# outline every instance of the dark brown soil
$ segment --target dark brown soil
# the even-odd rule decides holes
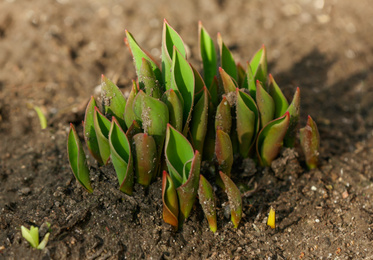
[[[226,0],[152,1],[141,0],[79,1],[66,0],[48,1],[5,0],[0,3],[0,253],[0,259],[252,259],[373,259],[373,73],[373,6],[369,0],[351,1],[297,0],[265,1]],[[294,150],[286,150],[270,169],[248,170],[251,163],[236,161],[233,177],[237,185],[254,190],[243,197],[244,215],[238,229],[234,229],[226,213],[225,197],[219,194],[218,233],[212,234],[198,204],[180,232],[175,233],[162,219],[161,187],[160,180],[152,184],[148,190],[136,185],[133,197],[120,193],[112,166],[99,168],[91,161],[91,174],[95,191],[90,195],[77,184],[70,169],[66,154],[66,139],[69,121],[80,125],[86,103],[98,84],[102,72],[125,90],[136,75],[129,52],[123,43],[124,29],[128,29],[140,44],[156,57],[160,56],[161,33],[163,18],[167,18],[169,22],[181,35],[190,49],[190,62],[200,65],[197,42],[197,24],[200,19],[212,36],[219,31],[237,59],[244,64],[263,43],[267,46],[270,71],[290,99],[296,87],[301,86],[303,126],[309,113],[318,124],[322,141],[321,164],[319,170],[305,171],[302,155]],[[21,225],[40,227],[46,221],[51,223],[51,235],[46,250],[32,249],[19,233]],[[40,105],[48,119],[48,129],[41,131],[37,116],[29,105]],[[276,209],[277,227],[274,231],[266,225],[266,218],[271,205]]]

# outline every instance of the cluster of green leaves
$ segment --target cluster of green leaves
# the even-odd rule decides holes
[[[21,233],[24,238],[28,241],[33,248],[39,249],[41,250],[45,248],[48,242],[48,240],[50,235],[49,231],[44,237],[43,239],[39,244],[39,228],[37,227],[31,226],[30,229],[25,228],[27,227],[21,226]],[[46,223],[48,227],[49,228],[50,228],[50,224],[48,223]]]
[[[300,91],[296,90],[293,100],[289,103],[271,75],[267,76],[267,65],[266,50],[263,46],[244,67],[235,61],[232,54],[218,33],[218,48],[216,49],[213,40],[200,22],[199,27],[199,44],[203,67],[203,77],[187,60],[187,52],[184,43],[179,34],[164,20],[162,41],[161,65],[137,44],[133,36],[127,30],[125,40],[133,56],[138,80],[134,81],[128,98],[126,100],[116,85],[102,75],[102,108],[99,109],[93,96],[88,104],[84,122],[84,138],[89,151],[99,164],[104,165],[111,159],[118,177],[120,190],[130,195],[135,181],[146,187],[158,176],[162,173],[163,219],[175,227],[180,227],[188,216],[197,197],[207,218],[211,230],[215,232],[217,228],[215,198],[212,186],[208,180],[213,181],[225,190],[230,204],[232,222],[237,228],[242,214],[242,204],[240,192],[231,179],[231,171],[234,155],[253,158],[262,166],[269,166],[277,156],[283,145],[291,148],[294,144],[299,119]],[[68,141],[68,150],[71,167],[77,179],[88,191],[92,192],[83,148],[73,125],[71,125]],[[202,160],[215,162],[217,175],[204,177],[200,170]]]

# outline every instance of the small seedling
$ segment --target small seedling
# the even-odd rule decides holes
[[[125,41],[133,57],[137,78],[133,82],[129,96],[126,100],[118,87],[106,77],[102,76],[102,104],[100,108],[92,96],[87,107],[84,124],[84,138],[88,149],[100,166],[112,162],[118,177],[119,189],[130,196],[135,181],[147,188],[157,177],[162,177],[163,220],[178,229],[183,224],[190,214],[197,197],[207,218],[211,231],[216,232],[217,226],[214,186],[220,187],[226,191],[231,211],[231,219],[234,227],[238,227],[242,214],[242,203],[240,191],[231,179],[239,179],[239,174],[232,172],[235,157],[252,158],[262,167],[268,167],[277,156],[283,146],[293,147],[298,129],[300,101],[300,89],[296,90],[290,105],[271,73],[268,76],[267,51],[264,45],[255,53],[245,68],[237,62],[219,33],[217,37],[217,47],[204,27],[199,22],[199,47],[203,70],[201,74],[187,59],[187,49],[181,37],[165,20],[163,25],[161,65],[139,46],[132,34],[127,31]],[[92,192],[89,177],[89,170],[85,163],[85,155],[74,127],[72,126],[69,135],[68,150],[71,167],[76,178],[88,191]],[[202,162],[207,162],[215,167],[215,174],[200,171]],[[308,136],[302,143],[310,143]]]
[[[48,242],[49,237],[50,233],[48,233],[44,236],[43,240],[39,243],[39,228],[37,227],[31,226],[30,229],[25,228],[27,227],[21,226],[21,231],[22,235],[30,244],[33,247],[41,250],[45,248]],[[48,224],[48,228],[50,225],[51,224]]]

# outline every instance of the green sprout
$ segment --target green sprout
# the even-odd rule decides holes
[[[41,250],[45,248],[48,242],[48,241],[50,234],[51,233],[47,233],[44,237],[43,239],[39,244],[39,228],[37,227],[31,226],[30,229],[25,228],[27,227],[21,226],[21,231],[22,235],[30,244],[33,248],[39,249]],[[47,223],[49,229],[50,226],[50,225],[51,224]]]
[[[120,190],[128,195],[132,194],[134,182],[137,182],[146,188],[157,178],[162,177],[163,220],[176,229],[180,228],[189,216],[194,204],[198,200],[206,217],[211,231],[217,231],[217,219],[214,186],[222,188],[226,193],[230,207],[233,226],[237,228],[242,217],[242,201],[240,192],[233,180],[239,179],[239,174],[234,169],[234,157],[251,158],[262,167],[268,167],[278,156],[283,146],[294,147],[299,129],[300,107],[300,89],[296,89],[292,102],[288,101],[271,74],[268,74],[267,51],[264,45],[255,53],[246,68],[235,61],[234,56],[224,42],[221,35],[217,34],[217,47],[200,21],[198,26],[199,34],[199,47],[203,70],[201,73],[188,61],[186,47],[180,35],[164,19],[162,38],[162,53],[160,63],[140,47],[131,33],[127,31],[125,41],[132,55],[138,80],[133,80],[129,96],[126,100],[119,88],[106,77],[102,75],[102,108],[92,96],[88,104],[83,124],[84,132],[83,136],[89,151],[100,167],[107,164],[111,161],[117,174]],[[71,167],[78,182],[88,191],[92,192],[84,151],[74,127],[71,126],[68,140],[68,151]],[[319,139],[316,124],[309,118],[306,128],[300,130],[300,142],[305,154],[307,166],[311,169],[317,166],[319,146]],[[201,172],[202,162],[207,162],[215,168],[215,172]]]

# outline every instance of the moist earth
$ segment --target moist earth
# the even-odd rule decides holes
[[[68,0],[46,1],[7,0],[0,2],[0,259],[294,259],[373,259],[373,183],[373,40],[371,36],[373,7],[368,0],[354,1],[295,0],[267,1],[222,0],[190,1],[143,0],[77,1]],[[251,160],[236,159],[232,172],[232,178],[243,191],[243,217],[238,228],[234,229],[229,217],[229,208],[225,194],[217,189],[218,232],[212,234],[198,202],[181,230],[176,232],[162,221],[161,180],[157,179],[147,190],[136,184],[133,197],[119,192],[115,173],[111,165],[99,168],[95,162],[89,161],[94,192],[89,194],[77,184],[69,166],[66,151],[66,140],[70,121],[75,124],[80,134],[85,107],[91,95],[96,96],[101,73],[115,81],[124,93],[128,93],[135,71],[130,53],[123,42],[125,28],[131,32],[139,44],[156,57],[160,56],[161,36],[163,17],[180,33],[188,48],[188,59],[201,70],[198,49],[197,27],[199,19],[212,36],[219,32],[237,60],[245,64],[263,43],[268,51],[269,70],[289,100],[299,85],[301,92],[301,126],[305,124],[308,113],[317,122],[321,137],[320,168],[310,171],[306,169],[303,156],[299,148],[282,150],[280,157],[268,168],[256,167]],[[21,235],[20,226],[39,226],[48,221],[52,225],[49,241],[45,250],[32,249]],[[40,106],[48,121],[48,128],[42,131],[33,105]],[[276,209],[276,229],[272,229],[265,224],[271,206]]]

